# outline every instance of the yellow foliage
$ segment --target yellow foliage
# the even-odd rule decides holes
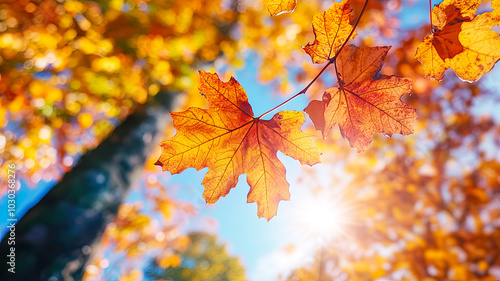
[[[87,113],[82,113],[78,115],[78,121],[81,127],[83,128],[87,128],[91,126],[93,122],[93,118],[91,114]]]
[[[8,105],[8,110],[13,113],[16,113],[20,111],[24,106],[26,102],[25,96],[19,95]]]
[[[374,271],[371,272],[370,275],[373,280],[377,279],[386,275],[386,271],[382,268],[380,267],[378,268]]]
[[[276,16],[285,13],[293,12],[296,6],[296,0],[267,0],[266,2],[267,8],[269,12],[272,16]]]
[[[98,71],[102,71],[110,73],[114,73],[118,72],[121,68],[121,64],[120,60],[117,56],[113,56],[111,57],[105,57],[96,59],[92,61],[92,70],[98,72]]]
[[[472,82],[477,80],[483,75],[489,72],[500,57],[500,48],[496,47],[500,44],[500,34],[490,29],[500,23],[500,13],[496,12],[483,13],[475,16],[476,11],[481,1],[444,1],[432,9],[432,21],[435,27],[436,31],[424,38],[423,42],[419,45],[415,57],[422,63],[426,78],[432,78],[438,80],[443,78],[445,70],[449,68],[453,69],[458,77],[463,80]]]
[[[170,203],[171,202],[162,201],[157,204],[157,210],[159,210],[161,212],[165,219],[170,219],[173,213],[174,209],[175,206]]]
[[[480,261],[479,261],[477,265],[479,270],[482,272],[484,272],[488,270],[489,269],[489,265],[487,261],[483,260],[482,260]]]
[[[469,271],[466,265],[457,265],[452,267],[452,280],[461,281],[468,281],[470,280],[469,275]]]
[[[181,236],[175,240],[176,248],[182,251],[183,251],[188,247],[191,242],[190,238],[187,236]]]
[[[3,127],[5,123],[5,121],[6,109],[2,107],[0,107],[0,127]]]
[[[85,11],[86,9],[86,7],[84,3],[79,1],[75,1],[73,0],[71,1],[67,1],[64,3],[64,7],[67,12],[72,13],[81,13]]]
[[[180,256],[173,254],[175,255],[171,255],[163,257],[162,257],[157,261],[159,266],[164,267],[162,268],[177,267],[181,264],[181,260]]]
[[[135,269],[123,275],[119,278],[119,281],[132,281],[141,280],[143,275],[141,270],[137,269]]]

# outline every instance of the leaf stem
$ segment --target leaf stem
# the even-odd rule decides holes
[[[340,53],[347,43],[350,37],[351,37],[355,30],[361,18],[364,13],[366,7],[369,1],[370,0],[366,0],[358,17],[349,35],[334,57],[330,60],[330,63],[333,63],[336,59]]]
[[[314,78],[305,88],[296,94],[280,104],[268,111],[259,116],[257,119],[259,119],[271,112],[275,110],[289,102],[294,99],[298,96],[302,94],[305,94],[309,88],[321,75],[327,68],[331,63],[331,61],[329,61]]]
[[[364,4],[360,13],[349,35],[342,45],[336,53],[320,71],[306,87],[302,90],[296,94],[275,107],[259,116],[257,119],[261,119],[262,117],[275,110],[281,107],[297,97],[298,96],[306,93],[308,89],[312,86],[323,73],[331,64],[335,63],[338,56],[347,43],[350,38],[354,32],[362,16],[369,1],[370,0],[365,0]],[[340,81],[338,74],[336,70],[336,75],[338,80]]]
[[[431,0],[429,0],[429,11],[431,32],[432,34],[434,33],[434,29],[432,21],[432,7]]]
[[[341,85],[341,80],[340,75],[337,69],[337,66],[336,61],[332,64],[334,64],[335,72],[337,79],[338,86],[341,87],[342,83]]]

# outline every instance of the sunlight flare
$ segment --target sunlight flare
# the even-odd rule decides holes
[[[354,218],[353,213],[353,206],[340,194],[329,194],[324,192],[312,197],[308,198],[298,207],[298,226],[302,229],[306,231],[308,235],[316,238],[331,239],[339,238],[347,235],[349,226],[353,223]]]

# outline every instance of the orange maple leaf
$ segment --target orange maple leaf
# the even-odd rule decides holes
[[[425,77],[438,80],[442,79],[446,70],[450,68],[454,70],[456,74],[460,79],[471,82],[478,80],[481,76],[489,72],[500,58],[500,37],[498,33],[490,29],[494,26],[500,24],[500,13],[497,11],[485,13],[475,16],[476,11],[482,0],[447,0],[433,7],[432,13],[433,33],[425,37],[418,47],[415,57],[422,63]],[[493,6],[497,5],[494,1]]]
[[[303,47],[306,53],[310,55],[313,63],[323,63],[333,58],[346,40],[356,38],[357,33],[354,31],[350,37],[349,36],[353,28],[350,22],[352,15],[351,13],[352,9],[349,4],[351,0],[345,0],[340,3],[336,3],[325,12],[317,14],[313,17],[313,29],[315,36],[315,40],[313,44],[309,44]]]
[[[290,13],[294,11],[296,7],[296,0],[267,0],[267,8],[271,16],[276,16],[285,13]]]
[[[269,219],[276,215],[279,201],[290,199],[289,185],[285,177],[285,168],[276,155],[279,150],[304,164],[311,165],[318,163],[320,154],[317,148],[313,145],[312,136],[301,131],[300,127],[304,121],[303,113],[295,111],[283,111],[275,114],[271,121],[253,117],[253,112],[243,88],[233,77],[227,82],[220,81],[218,75],[200,71],[201,84],[199,88],[201,94],[208,99],[209,109],[190,108],[183,112],[171,113],[177,134],[172,138],[161,142],[162,152],[157,164],[174,174],[179,173],[187,168],[192,167],[198,170],[208,166],[209,170],[202,183],[205,187],[203,196],[207,203],[214,203],[222,196],[226,196],[237,183],[239,174],[247,174],[247,181],[250,186],[247,202],[256,202],[258,206],[258,216]]]
[[[371,142],[373,134],[380,133],[390,136],[394,133],[406,135],[413,133],[414,122],[417,116],[414,108],[404,103],[400,99],[402,95],[410,93],[413,81],[408,78],[401,78],[393,76],[383,76],[379,79],[372,80],[381,67],[390,47],[357,47],[352,45],[344,47],[337,59],[337,65],[341,80],[338,88],[331,88],[324,92],[322,101],[314,100],[305,108],[317,130],[321,130],[325,138],[333,126],[338,123],[342,135],[348,139],[351,147],[356,147],[359,152],[365,150]]]

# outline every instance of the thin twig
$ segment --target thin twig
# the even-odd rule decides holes
[[[434,29],[432,21],[432,7],[431,0],[429,0],[429,13],[430,19],[431,31],[432,35],[434,33]]]
[[[349,35],[346,40],[336,54],[330,61],[330,63],[334,63],[332,62],[335,61],[338,56],[347,43],[350,37],[351,37],[355,30],[363,14],[368,3],[368,0],[366,0],[358,17]]]
[[[364,4],[360,13],[349,35],[340,48],[336,53],[334,57],[331,58],[328,62],[314,78],[305,88],[290,98],[283,102],[277,106],[257,117],[257,119],[259,119],[271,112],[281,107],[297,97],[298,96],[302,94],[305,94],[312,84],[317,81],[317,80],[322,74],[331,64],[335,62],[338,56],[342,50],[346,45],[350,37],[351,37],[355,30],[364,12],[366,7],[369,0],[365,0]],[[336,70],[336,72],[337,78],[340,79]]]
[[[316,81],[331,63],[332,62],[328,62],[322,69],[308,85],[302,90],[293,96],[288,99],[277,106],[259,116],[257,119],[259,119],[271,112],[275,110],[284,105],[298,96],[302,94],[305,94],[310,86]]]

